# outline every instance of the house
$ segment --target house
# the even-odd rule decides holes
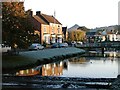
[[[119,28],[118,27],[120,26],[116,25],[111,25],[113,26],[103,27],[96,28],[96,30],[101,30],[102,32],[102,41],[106,41],[104,40],[109,41],[118,41],[117,36],[118,38],[117,34],[119,33]]]
[[[41,11],[37,11],[35,16],[34,14],[33,16],[33,12],[31,11],[29,11],[29,15],[31,16],[31,20],[34,26],[35,32],[35,33],[39,35],[39,43],[43,44],[44,43],[48,44],[55,43],[57,42],[62,43],[62,38],[63,40],[62,33],[62,25],[54,16],[50,15],[42,14]]]
[[[108,31],[110,30],[102,30],[95,29],[91,30],[88,32],[86,34],[87,41],[90,43],[98,42],[107,41],[117,41],[117,34],[114,30]]]
[[[110,41],[117,41],[117,34],[111,31],[112,32],[107,32],[107,39]]]
[[[120,41],[120,34],[117,34],[116,39],[117,37],[117,41]]]
[[[86,36],[87,42],[92,43],[94,42],[96,32],[86,32]]]
[[[75,41],[79,42],[80,41],[84,41],[85,39],[86,30],[87,28],[83,26],[81,28],[79,25],[75,24],[75,25],[69,28],[68,31],[68,40],[71,41]]]
[[[80,26],[77,24],[73,25],[72,27],[68,28],[68,32],[74,31],[78,29]]]

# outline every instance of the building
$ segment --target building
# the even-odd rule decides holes
[[[110,30],[100,30],[94,29],[92,30],[91,30],[88,32],[86,34],[87,41],[90,43],[98,42],[107,41],[118,41],[117,36],[117,32],[113,30],[109,31]]]
[[[117,41],[120,41],[120,34],[117,34],[116,38],[117,36]]]
[[[118,25],[111,25],[113,26],[103,27],[96,28],[96,30],[101,30],[102,31],[101,35],[102,33],[102,41],[106,41],[104,40],[109,41],[118,41],[118,36],[119,30],[118,26],[119,27]]]
[[[101,42],[102,40],[102,36],[101,31],[94,29],[91,30],[87,32],[86,33],[86,38],[88,43]]]
[[[75,24],[75,25],[69,28],[68,31],[68,41],[77,41],[75,42],[84,41],[85,40],[86,32],[85,28],[83,27],[85,26],[80,27],[79,25]],[[86,27],[86,29],[87,29],[87,28]]]
[[[62,38],[63,40],[62,33],[62,25],[54,16],[50,15],[42,14],[41,11],[37,11],[35,16],[34,14],[33,16],[33,12],[31,11],[28,12],[31,17],[31,20],[34,26],[35,31],[36,32],[34,33],[39,35],[39,43],[43,44],[44,43],[49,44],[54,43],[58,43],[56,42],[61,43],[62,43]]]
[[[112,32],[107,32],[106,40],[107,39],[109,41],[117,41],[117,34],[115,34],[115,33],[111,31]]]

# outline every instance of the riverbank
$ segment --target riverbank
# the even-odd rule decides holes
[[[66,58],[68,58],[73,57],[79,55],[83,53],[85,53],[85,51],[84,50],[72,47],[67,47],[69,48],[61,48],[47,49],[36,51],[30,51],[20,52],[19,55],[11,55],[13,56],[7,55],[3,55],[2,58],[2,65],[3,73],[7,71],[7,72],[10,71],[10,72],[15,70],[24,69],[30,67],[31,69],[31,67],[43,64],[52,62],[65,59]]]
[[[3,76],[2,79],[3,79],[3,83],[2,84],[4,89],[10,88],[14,89],[12,88],[20,89],[18,88],[24,89],[22,88],[29,89],[27,88],[31,89],[30,88],[37,90],[35,89],[48,89],[46,90],[51,89],[49,90],[57,88],[61,89],[70,88],[75,89],[79,90],[78,89],[82,90],[80,89],[89,90],[105,90],[103,89],[108,90],[110,88],[111,84],[115,79],[116,78],[83,78],[69,77],[65,78],[67,77],[54,77],[48,76],[50,77],[45,77],[37,75],[35,76],[29,76],[31,77],[27,76],[28,77],[20,76],[22,77],[16,76]]]

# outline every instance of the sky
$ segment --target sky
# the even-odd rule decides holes
[[[103,26],[117,25],[118,23],[118,3],[120,0],[24,0],[24,4],[25,10],[32,9],[35,15],[36,10],[37,11],[42,11],[40,12],[49,15],[54,15],[54,11],[55,12],[55,16],[62,24],[62,26],[67,26],[69,28],[76,24],[78,24],[80,26],[86,26],[88,28],[105,27]]]

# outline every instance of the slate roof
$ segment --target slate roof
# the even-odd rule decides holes
[[[93,36],[97,33],[95,32],[86,32],[86,35],[89,36]]]
[[[57,20],[57,19],[52,16],[44,14],[41,14],[41,16],[45,18],[49,23],[54,23],[63,25]]]
[[[47,24],[45,21],[38,16],[36,15],[35,15],[32,17],[42,24]]]
[[[70,31],[77,30],[80,26],[76,24],[75,25],[69,28],[68,31]]]

